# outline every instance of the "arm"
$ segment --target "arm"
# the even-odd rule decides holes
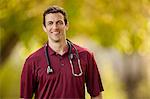
[[[86,82],[87,90],[91,97],[91,99],[102,99],[102,91],[104,91],[103,86],[101,80],[100,74],[95,60],[93,54],[90,54],[89,58],[88,56],[88,63],[86,75]]]
[[[29,98],[27,99],[32,99],[32,98],[34,91],[35,86],[34,73],[33,67],[34,65],[32,61],[28,59],[25,61],[25,63],[22,70],[20,84],[20,98],[26,99]]]
[[[99,95],[95,97],[91,97],[91,99],[102,99],[102,93],[101,91]]]

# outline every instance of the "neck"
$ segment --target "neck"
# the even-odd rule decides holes
[[[65,52],[67,48],[67,44],[66,40],[59,42],[53,42],[50,40],[48,40],[48,45],[57,53],[61,55],[63,55]]]

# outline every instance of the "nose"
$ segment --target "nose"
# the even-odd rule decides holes
[[[52,28],[55,29],[59,28],[58,27],[57,24],[53,24]]]

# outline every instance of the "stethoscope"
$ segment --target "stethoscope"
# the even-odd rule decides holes
[[[72,43],[72,42],[67,39],[68,49],[69,47],[69,52],[68,56],[72,71],[72,74],[75,76],[81,76],[83,74],[80,61],[78,51],[77,50]],[[47,63],[47,74],[50,74],[54,72],[50,64],[50,60],[48,52],[48,44],[46,44],[45,47],[45,55]],[[77,59],[78,64],[80,72],[79,74],[76,74],[74,70],[74,66],[72,61],[74,56],[72,52],[72,48],[76,49],[75,50],[76,55],[75,53],[75,55]]]

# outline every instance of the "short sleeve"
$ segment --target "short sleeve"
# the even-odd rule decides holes
[[[24,98],[27,99],[32,98],[34,92],[35,86],[36,85],[35,82],[35,78],[34,73],[35,69],[34,65],[32,61],[27,59],[25,62],[24,66],[23,67],[21,76],[20,87],[20,98]]]
[[[98,96],[101,91],[104,91],[102,83],[100,76],[100,73],[99,73],[97,65],[95,60],[93,54],[90,53],[88,56],[88,63],[86,75],[86,82],[87,90],[91,97],[92,96],[93,97]]]

